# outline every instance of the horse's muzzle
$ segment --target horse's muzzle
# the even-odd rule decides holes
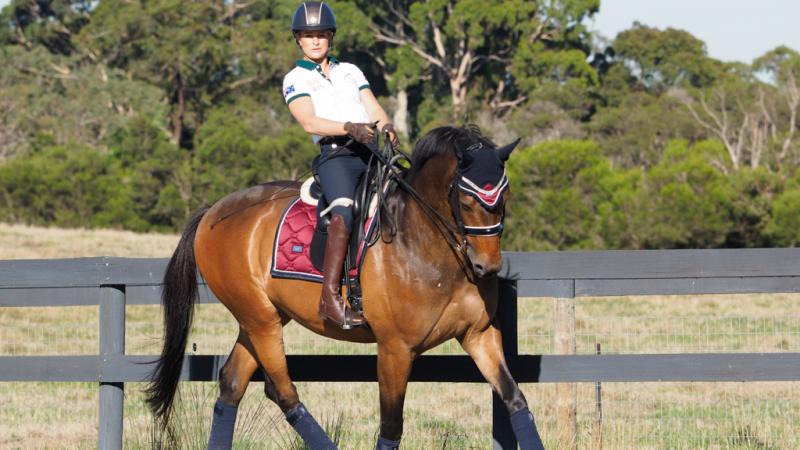
[[[476,276],[480,278],[488,278],[497,274],[501,270],[503,263],[502,257],[498,254],[498,258],[490,258],[480,252],[476,251],[474,247],[470,246],[467,250],[467,254],[473,271]]]
[[[488,278],[495,275],[499,272],[502,267],[502,261],[500,264],[490,265],[485,265],[478,263],[473,263],[472,265],[474,273],[480,278]]]

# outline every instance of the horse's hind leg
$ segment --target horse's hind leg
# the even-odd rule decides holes
[[[250,322],[245,327],[257,360],[264,370],[266,379],[265,388],[266,395],[279,406],[289,423],[302,438],[311,450],[322,450],[337,449],[334,444],[301,402],[294,385],[289,376],[286,358],[284,351],[281,316],[271,303],[267,306],[270,310],[268,314],[262,310],[257,313],[261,320]]]
[[[219,384],[220,394],[216,402],[214,409],[211,431],[208,444],[208,449],[227,449],[231,448],[238,406],[245,393],[250,380],[258,365],[248,338],[240,331],[239,336],[229,357],[219,374]]]
[[[460,339],[461,345],[473,359],[480,371],[503,402],[509,413],[513,430],[522,450],[544,450],[533,416],[529,410],[526,400],[518,385],[512,377],[505,361],[502,344],[502,338],[500,330],[493,325],[484,330],[472,330]]]

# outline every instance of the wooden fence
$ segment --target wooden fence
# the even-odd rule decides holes
[[[559,382],[559,430],[574,427],[575,396],[570,394],[573,382],[760,381],[800,381],[800,353],[721,353],[633,355],[575,355],[574,312],[576,297],[599,296],[800,292],[800,249],[740,249],[728,250],[609,251],[586,252],[505,253],[498,318],[504,334],[504,349],[513,375],[518,382]],[[99,355],[93,356],[0,356],[0,381],[95,381],[100,387],[98,448],[117,449],[122,447],[123,383],[146,381],[152,367],[143,363],[154,360],[153,356],[125,355],[125,305],[160,303],[160,284],[166,259],[102,258],[0,261],[0,307],[31,307],[100,305]],[[517,333],[517,297],[548,297],[556,300],[556,349],[560,355],[519,355]],[[289,370],[294,381],[377,381],[375,356],[288,355]],[[421,356],[415,363],[410,380],[418,382],[485,382],[467,355]],[[182,381],[214,381],[227,356],[221,355],[186,355]],[[493,401],[493,439],[495,449],[517,448],[503,404],[495,397]],[[207,289],[201,289],[200,303],[217,302]]]

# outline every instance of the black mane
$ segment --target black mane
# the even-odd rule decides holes
[[[411,171],[416,171],[423,167],[426,162],[434,156],[450,154],[456,155],[457,150],[465,150],[473,146],[483,146],[492,148],[496,148],[496,144],[481,134],[480,129],[475,125],[466,125],[462,127],[445,126],[433,129],[418,141],[415,146],[411,158],[412,165]]]

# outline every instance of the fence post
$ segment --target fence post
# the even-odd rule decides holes
[[[518,355],[517,293],[517,282],[512,280],[500,279],[499,284],[498,306],[495,317],[502,332],[504,354],[509,367],[513,365]],[[492,391],[492,420],[493,450],[517,450],[517,441],[512,429],[508,412],[500,397]]]
[[[104,363],[111,355],[124,355],[125,347],[125,291],[124,286],[104,286],[100,288],[99,323],[99,346],[100,356]],[[100,381],[98,449],[103,450],[116,450],[122,448],[123,405],[124,383],[118,382],[106,382]]]
[[[556,405],[559,448],[568,449],[577,448],[577,385],[573,383],[556,383],[557,398]],[[576,353],[575,306],[574,283],[573,281],[572,292],[567,296],[554,299],[555,313],[555,328],[554,332],[555,346],[555,353],[561,355],[572,355]]]

